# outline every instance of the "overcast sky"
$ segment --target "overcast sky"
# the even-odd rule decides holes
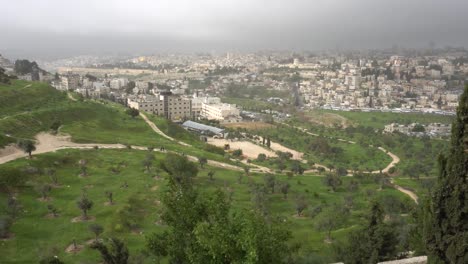
[[[395,44],[404,47],[427,47],[432,40],[439,46],[447,45],[468,47],[468,0],[13,0],[0,0],[2,11],[0,18],[0,52],[21,53],[35,55],[70,55],[108,53],[152,53],[172,51],[208,51],[280,49],[301,50],[319,50],[339,47],[345,49],[387,48]]]

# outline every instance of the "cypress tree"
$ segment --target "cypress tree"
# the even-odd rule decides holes
[[[429,215],[426,225],[425,234],[426,246],[429,253],[429,261],[432,263],[451,263],[455,264],[468,263],[468,187],[467,183],[468,165],[468,85],[466,85],[464,92],[461,97],[457,112],[457,116],[452,126],[451,146],[446,156],[440,154],[439,161],[439,177],[437,187],[435,188],[430,206],[426,209]]]

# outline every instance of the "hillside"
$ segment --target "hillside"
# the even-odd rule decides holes
[[[117,236],[128,244],[131,255],[145,259],[146,264],[153,259],[139,253],[145,248],[147,234],[166,230],[160,216],[164,208],[160,200],[167,189],[170,176],[161,165],[170,152],[176,152],[197,162],[198,172],[193,184],[204,194],[221,189],[230,197],[234,210],[258,210],[279,217],[291,231],[292,237],[288,244],[301,246],[297,255],[323,262],[336,261],[330,240],[341,242],[366,219],[368,209],[372,201],[380,201],[387,215],[403,223],[410,221],[407,216],[415,204],[409,197],[395,189],[378,174],[360,174],[355,177],[330,178],[331,174],[314,174],[296,175],[283,171],[272,175],[225,166],[234,164],[247,167],[231,160],[199,140],[197,136],[164,119],[147,114],[148,118],[167,136],[156,133],[141,116],[133,118],[126,114],[123,106],[105,101],[85,100],[72,100],[73,96],[55,90],[43,83],[14,81],[12,85],[0,85],[1,111],[0,128],[0,147],[22,138],[34,139],[38,132],[50,132],[52,123],[59,121],[61,125],[58,134],[71,135],[71,140],[78,143],[101,143],[133,145],[132,150],[121,145],[120,149],[81,149],[77,146],[48,153],[33,155],[32,159],[20,158],[0,165],[0,216],[10,214],[12,192],[22,211],[14,219],[4,244],[0,249],[0,255],[5,256],[5,263],[37,263],[37,259],[54,253],[67,263],[99,261],[98,253],[85,246],[93,237],[88,227],[93,223],[103,226],[103,237]],[[77,201],[84,192],[93,202],[89,220],[79,220],[80,210],[77,206]],[[324,228],[324,223],[330,220],[330,212],[340,209],[344,215],[329,228]],[[218,167],[211,163],[201,166],[197,161],[201,156],[218,162]],[[74,241],[83,248],[74,252],[67,251]],[[113,192],[115,204],[109,206],[107,192]],[[350,148],[342,153],[355,152],[362,156],[361,150]],[[58,210],[57,215],[52,217],[49,204]],[[276,129],[284,134],[295,135],[289,130]],[[381,154],[383,159],[388,157],[376,151],[375,156]],[[164,147],[167,151],[160,151],[159,147]],[[167,259],[163,258],[161,263],[167,263]]]

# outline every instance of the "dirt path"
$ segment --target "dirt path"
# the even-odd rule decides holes
[[[69,99],[73,101],[77,101],[77,99],[73,97],[73,95],[69,92],[67,92],[67,95]]]
[[[36,143],[36,151],[33,152],[33,155],[46,153],[64,149],[92,149],[97,146],[102,149],[124,149],[128,147],[121,144],[97,144],[93,143],[83,144],[75,143],[70,141],[70,136],[57,136],[46,133],[41,133],[36,136],[37,145]],[[28,155],[18,148],[10,145],[3,149],[0,149],[0,164],[2,164],[21,158],[27,157]],[[215,167],[223,168],[232,170],[243,171],[243,168],[238,166],[217,161],[212,160],[208,160],[208,164]],[[147,151],[148,147],[138,146],[131,146],[132,149],[138,150]],[[187,155],[187,158],[192,161],[198,161],[198,157]],[[160,152],[160,150],[155,149],[154,152]],[[163,151],[167,153],[172,151]]]
[[[407,189],[405,189],[405,188],[395,184],[392,178],[391,182],[392,186],[399,191],[407,195],[417,204],[418,204],[418,197],[414,192]]]
[[[382,147],[378,147],[379,151],[380,150],[389,156],[392,160],[385,168],[381,170],[376,170],[369,173],[376,174],[377,174],[381,172],[383,173],[387,173],[390,169],[400,162],[400,158],[394,154],[388,151]],[[303,132],[309,135],[314,136],[320,136],[317,134],[309,132],[307,129],[301,127],[293,126],[290,125],[285,123],[279,123],[293,128],[294,128],[298,129]],[[335,138],[329,137],[331,139],[335,139],[339,141],[351,144],[356,144],[356,142],[339,138]],[[326,170],[330,170],[330,169],[323,165],[317,164],[316,166],[325,168]],[[354,171],[348,169],[348,174],[350,174]],[[369,145],[369,147],[373,147],[375,146]],[[311,170],[305,172],[309,172],[309,171],[313,172],[313,170],[312,170]]]
[[[144,120],[153,130],[154,131],[158,134],[172,141],[174,141],[184,146],[191,146],[191,145],[181,141],[177,141],[177,140],[167,135],[158,128],[152,121],[148,119],[146,115],[141,112],[140,111],[140,115]]]

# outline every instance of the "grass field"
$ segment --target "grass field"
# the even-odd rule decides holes
[[[261,135],[271,137],[272,140],[293,149],[303,152],[306,160],[325,165],[327,166],[332,165],[336,168],[341,167],[348,169],[352,169],[356,168],[362,170],[377,170],[385,168],[391,161],[390,157],[377,149],[364,144],[352,144],[325,137],[320,137],[322,140],[326,141],[329,146],[342,149],[341,153],[335,156],[331,155],[324,155],[310,149],[309,145],[314,143],[319,137],[308,135],[296,129],[286,126],[280,125],[273,129],[266,129],[258,133]]]
[[[22,212],[12,228],[15,237],[0,244],[0,253],[3,263],[37,263],[38,256],[47,253],[56,254],[67,263],[94,262],[98,261],[98,254],[88,248],[76,254],[64,253],[74,238],[80,245],[93,238],[93,234],[87,230],[90,222],[71,223],[72,219],[81,214],[75,203],[84,189],[94,205],[89,214],[97,219],[91,223],[98,223],[104,227],[103,237],[116,236],[127,241],[131,255],[137,255],[144,247],[146,234],[162,230],[163,226],[156,224],[161,207],[158,203],[161,193],[164,189],[166,174],[155,169],[164,154],[155,153],[156,159],[152,173],[145,173],[142,163],[147,151],[125,150],[100,150],[66,150],[36,156],[33,160],[21,159],[0,166],[0,170],[9,167],[22,168],[30,166],[40,168],[54,167],[58,174],[60,187],[52,189],[50,202],[39,201],[40,194],[34,190],[37,184],[51,182],[46,175],[29,175],[29,181],[17,191],[16,196],[22,207]],[[352,199],[351,214],[332,234],[333,239],[340,240],[354,227],[362,222],[370,201],[386,199],[401,204],[401,213],[407,213],[412,203],[406,196],[391,188],[378,191],[378,185],[368,179],[362,180],[357,191],[348,191],[347,186],[352,179],[348,177],[343,178],[343,185],[333,193],[323,183],[322,177],[306,176],[297,176],[290,179],[282,175],[276,175],[277,182],[287,182],[292,186],[286,200],[277,190],[274,194],[266,194],[266,203],[271,213],[282,217],[288,222],[293,234],[292,243],[301,244],[300,254],[314,254],[322,257],[327,261],[331,261],[331,245],[324,243],[325,233],[316,231],[312,211],[319,206],[323,208]],[[208,167],[199,171],[195,183],[203,193],[219,188],[233,190],[233,208],[248,208],[252,206],[251,187],[253,183],[263,184],[263,175],[254,174],[248,178],[244,176],[240,185],[237,178],[243,173]],[[308,204],[303,217],[297,218],[295,214],[295,201],[298,196],[304,196]],[[80,159],[87,159],[89,176],[79,177],[79,169],[77,164]],[[59,211],[59,217],[51,219],[46,217],[48,203],[53,204]],[[113,191],[115,205],[107,206],[104,191]],[[0,207],[3,211],[6,202],[6,194],[0,193]],[[207,173],[211,170],[215,171],[214,181],[209,180]],[[124,183],[128,183],[128,188],[121,188]],[[158,180],[154,179],[155,174],[162,177]],[[152,262],[150,257],[147,262]]]
[[[408,124],[417,122],[423,124],[434,123],[438,123],[451,124],[455,117],[450,116],[446,116],[433,114],[411,113],[400,113],[378,112],[351,112],[343,111],[321,110],[313,110],[308,113],[308,115],[319,115],[317,116],[328,114],[338,115],[343,117],[353,124],[362,126],[366,126],[374,128],[383,129],[385,125],[392,123]],[[334,119],[332,118],[332,124]]]

